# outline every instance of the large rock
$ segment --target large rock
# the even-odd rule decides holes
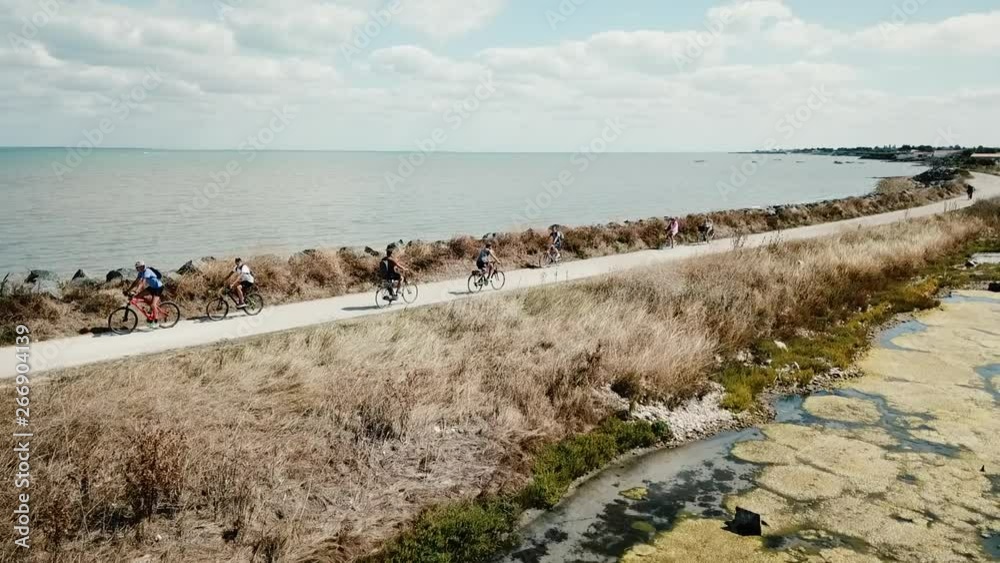
[[[24,285],[27,286],[32,293],[46,294],[57,299],[61,299],[63,294],[59,277],[53,272],[45,270],[32,270],[24,280]]]
[[[0,277],[0,294],[8,295],[18,291],[27,290],[27,285],[24,281],[30,276],[30,272],[14,272],[5,274]]]
[[[45,280],[39,279],[32,285],[32,292],[40,294],[46,294],[56,299],[62,299],[63,293],[60,282],[51,280]]]
[[[183,278],[183,274],[182,274],[177,271],[170,271],[166,272],[162,272],[162,280],[168,287],[175,288],[180,284]]]
[[[971,261],[976,263],[977,265],[982,264],[1000,264],[1000,253],[977,253],[972,256]]]
[[[935,167],[920,174],[914,177],[913,180],[925,185],[946,182],[953,180],[958,174],[958,169],[954,168],[940,167]]]
[[[181,275],[187,275],[201,273],[204,269],[211,261],[203,258],[188,261],[175,271]]]
[[[45,270],[31,270],[28,275],[24,280],[24,283],[29,284],[34,284],[40,281],[54,281],[58,283],[59,279],[58,275],[51,271]]]
[[[289,264],[294,263],[305,260],[315,256],[320,252],[316,249],[306,249],[292,255],[289,259]]]
[[[137,275],[134,269],[124,268],[121,268],[107,272],[105,282],[107,283],[118,282],[134,279]]]
[[[71,279],[70,284],[76,286],[94,286],[99,284],[98,280],[91,278],[83,269],[78,269]]]

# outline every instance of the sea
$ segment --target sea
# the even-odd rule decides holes
[[[462,233],[478,237],[495,232],[560,225],[584,225],[727,209],[807,202],[868,193],[881,177],[917,174],[924,169],[913,164],[858,160],[853,158],[789,154],[672,153],[444,153],[257,151],[174,151],[131,149],[95,149],[87,153],[65,148],[0,148],[0,274],[44,268],[68,276],[81,269],[96,277],[141,259],[166,272],[198,257],[269,254],[288,255],[308,248],[381,247],[396,240],[443,240]]]

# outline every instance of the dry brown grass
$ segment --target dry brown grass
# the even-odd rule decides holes
[[[925,188],[907,179],[891,179],[870,195],[803,205],[782,206],[773,210],[751,209],[708,213],[715,223],[717,236],[726,237],[846,219],[920,205],[963,194],[960,182]],[[308,251],[289,258],[267,255],[247,258],[259,280],[259,288],[269,305],[321,298],[368,290],[377,280],[378,258],[349,249]],[[120,295],[121,283],[98,286],[67,286],[64,299],[56,300],[45,297],[21,298],[0,298],[0,323],[26,322],[35,328],[36,337],[43,338],[105,329],[107,313],[124,303]],[[661,217],[632,222],[566,228],[566,259],[580,259],[661,247],[666,241],[666,223]],[[422,282],[467,275],[481,241],[461,235],[449,241],[408,243],[401,250],[400,259],[416,272]],[[231,258],[205,264],[200,271],[168,280],[168,298],[178,303],[185,317],[202,317],[207,302],[217,296],[231,267]],[[546,247],[546,233],[530,231],[498,234],[496,247],[507,268],[532,267]],[[682,219],[680,242],[695,242],[697,226],[706,215],[694,214]],[[0,344],[11,342],[9,336],[0,334]]]
[[[878,182],[875,193],[884,195],[904,193],[908,191],[915,190],[919,188],[918,184],[911,178],[907,177],[892,177],[888,178],[883,178]]]
[[[147,553],[162,561],[346,561],[378,545],[430,503],[520,487],[529,474],[529,459],[541,444],[588,428],[609,414],[593,390],[617,382],[637,396],[671,401],[701,393],[715,367],[716,354],[728,356],[762,335],[775,335],[824,322],[836,311],[857,306],[864,297],[962,244],[982,228],[977,219],[962,215],[849,233],[832,239],[769,246],[561,286],[417,310],[359,322],[324,326],[199,349],[70,370],[36,383],[31,393],[36,439],[32,463],[37,496],[34,560],[123,561]],[[1,496],[0,512],[11,514],[12,495]],[[468,241],[449,251],[451,256],[468,251]],[[6,538],[0,560],[13,556]],[[351,271],[343,259],[335,272]]]

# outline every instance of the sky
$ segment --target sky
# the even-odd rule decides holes
[[[1000,145],[1000,7],[995,0],[723,0],[119,0],[0,0],[0,145],[196,149],[468,151],[576,151],[596,143],[613,151],[702,151],[887,144]]]

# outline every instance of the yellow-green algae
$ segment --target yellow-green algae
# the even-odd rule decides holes
[[[846,481],[842,478],[825,471],[804,465],[780,465],[766,468],[757,480],[758,484],[771,490],[778,491],[791,498],[798,501],[808,501],[821,499],[834,498],[840,496],[846,486]]]
[[[652,546],[639,546],[629,551],[621,560],[625,563],[686,563],[692,561],[713,561],[739,563],[758,563],[787,562],[794,561],[785,554],[766,551],[760,538],[743,537],[731,534],[723,529],[723,523],[717,520],[694,519],[681,521],[674,529],[658,538]]]
[[[859,399],[835,396],[817,396],[807,398],[802,407],[812,415],[823,419],[872,424],[878,422],[881,417],[877,408],[873,403]]]
[[[627,499],[637,501],[645,500],[648,496],[648,489],[645,487],[635,487],[620,492],[621,496]]]
[[[735,535],[723,529],[723,523],[717,520],[693,519],[681,521],[671,532],[663,534],[651,545],[638,545],[621,558],[624,563],[690,563],[694,562],[731,563],[879,563],[877,558],[842,548],[827,549],[811,554],[798,551],[781,552],[765,549],[761,539]]]
[[[874,426],[834,429],[777,423],[764,427],[765,441],[739,443],[732,452],[738,458],[766,465],[758,479],[758,487],[726,500],[727,508],[741,507],[761,513],[768,524],[765,535],[796,535],[806,539],[825,533],[850,540],[850,545],[864,545],[863,554],[842,546],[810,553],[800,550],[779,551],[766,549],[760,538],[744,538],[723,530],[720,520],[687,519],[649,545],[624,557],[628,562],[752,562],[797,561],[835,563],[892,560],[934,563],[990,560],[980,544],[980,535],[1000,523],[1000,502],[987,476],[1000,473],[1000,408],[974,368],[1000,362],[1000,299],[994,303],[981,302],[950,303],[921,317],[928,330],[894,339],[903,350],[875,349],[861,364],[868,376],[849,385],[855,390],[883,397],[891,409],[907,414],[895,420],[914,438],[958,448],[956,456],[906,450],[891,433]],[[874,424],[879,421],[877,406],[860,406],[863,399],[806,401],[806,409],[819,418]]]

